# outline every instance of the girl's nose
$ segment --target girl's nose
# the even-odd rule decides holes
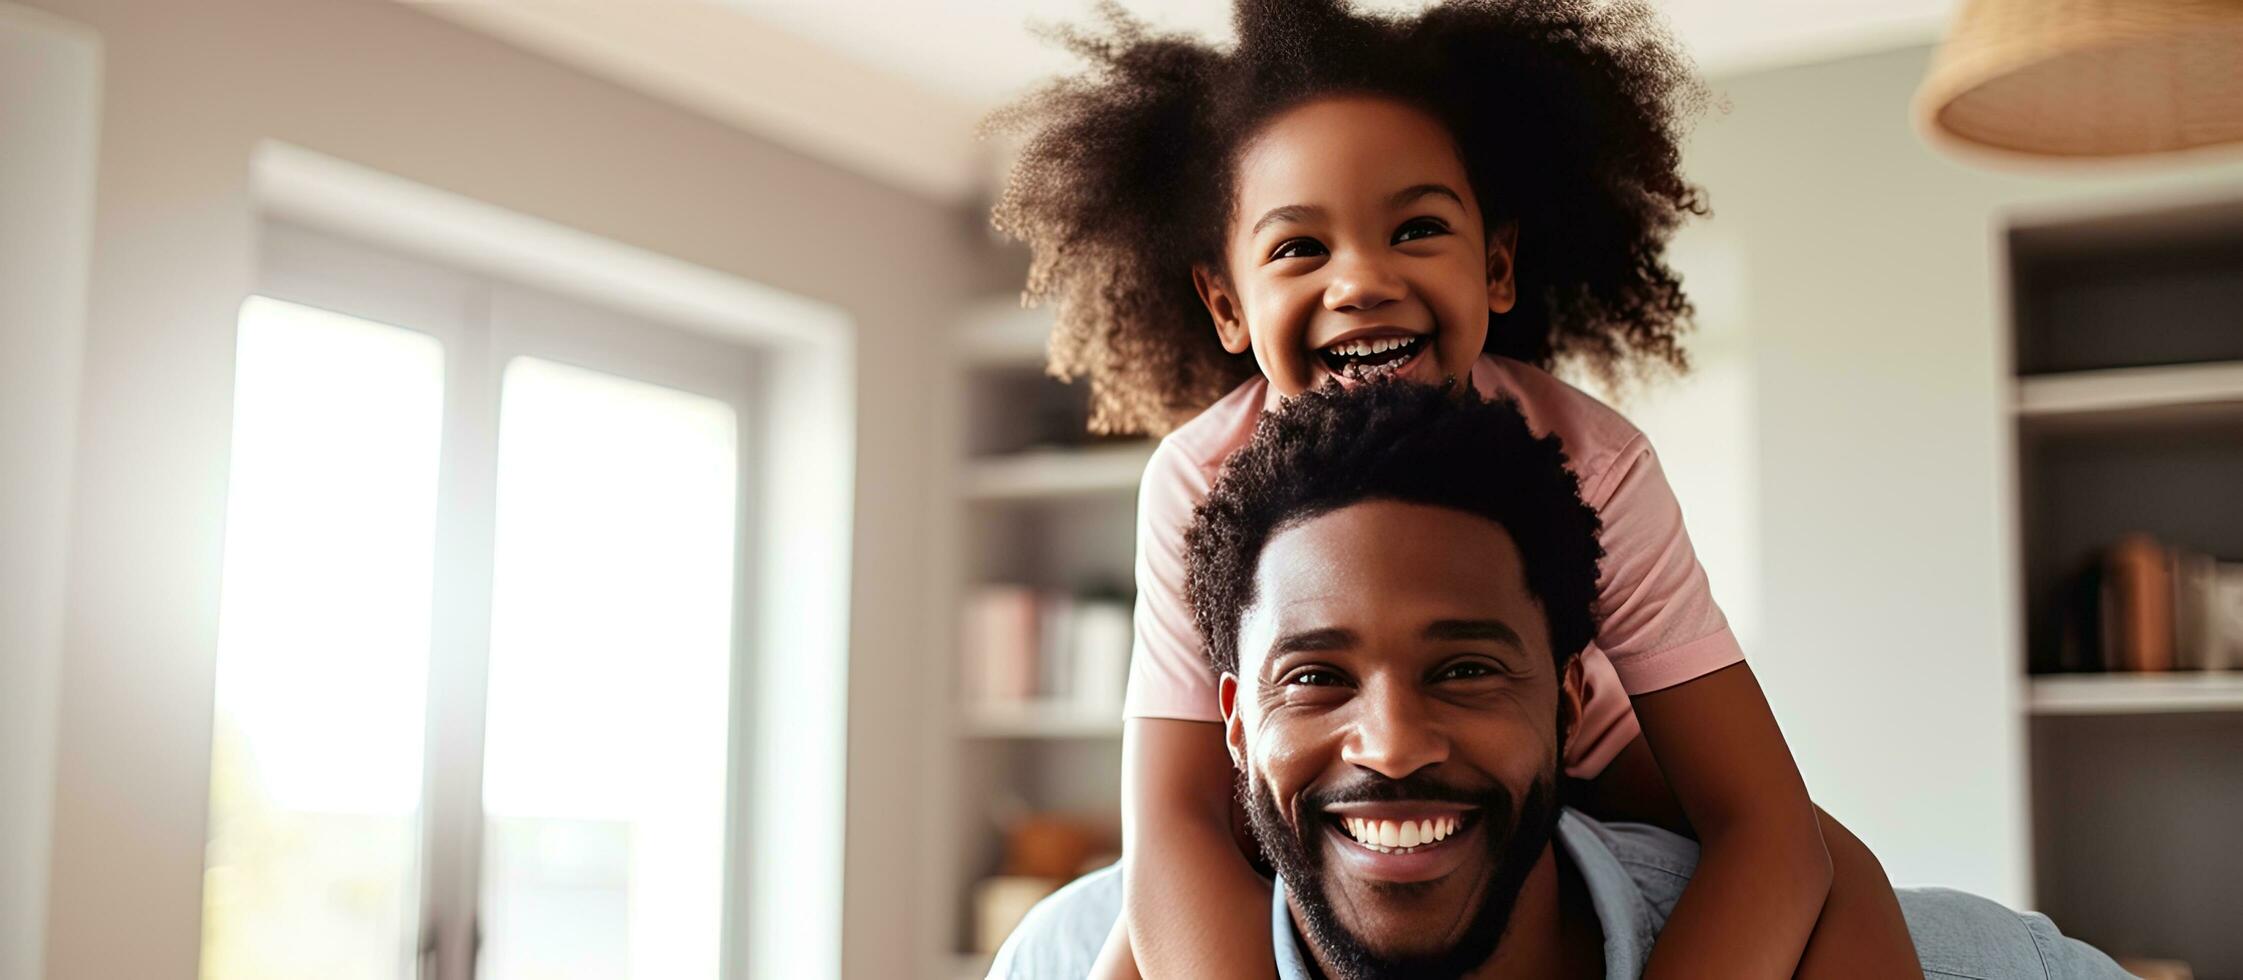
[[[1405,286],[1390,264],[1376,259],[1359,257],[1352,260],[1343,260],[1334,267],[1334,275],[1327,287],[1324,300],[1326,307],[1334,312],[1353,312],[1366,311],[1402,298]]]
[[[1422,700],[1411,692],[1395,690],[1395,685],[1378,685],[1358,698],[1359,714],[1341,750],[1343,761],[1397,779],[1447,760],[1451,746],[1445,734],[1423,709]]]

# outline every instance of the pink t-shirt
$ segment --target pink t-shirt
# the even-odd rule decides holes
[[[1681,513],[1648,440],[1616,411],[1542,370],[1519,361],[1483,355],[1473,367],[1472,382],[1485,395],[1507,394],[1518,403],[1532,430],[1559,435],[1587,503],[1601,515],[1604,555],[1599,584],[1599,627],[1594,643],[1582,653],[1588,697],[1584,717],[1568,749],[1567,772],[1577,777],[1592,778],[1641,732],[1627,697],[1679,684],[1743,660],[1742,652],[1713,598],[1684,528]],[[1126,716],[1220,722],[1215,678],[1206,662],[1185,596],[1185,531],[1228,457],[1249,440],[1266,399],[1267,381],[1257,376],[1161,440],[1144,473],[1138,503],[1135,638],[1125,709]]]

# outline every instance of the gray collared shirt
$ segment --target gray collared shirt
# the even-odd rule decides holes
[[[1602,822],[1562,809],[1554,838],[1583,881],[1603,934],[1607,978],[1639,978],[1655,941],[1695,869],[1697,846],[1687,839],[1647,825]],[[2110,958],[2086,944],[2062,936],[2050,920],[2036,913],[2019,913],[1986,899],[1946,889],[1901,889],[1897,892],[1926,977],[1935,980],[2096,980],[2128,977]],[[1118,868],[1107,868],[1081,878],[1048,898],[1031,911],[1000,950],[989,974],[992,978],[1079,978],[1087,975],[1120,910],[1121,886]],[[1271,923],[1280,979],[1311,980],[1319,975],[1305,956],[1279,879],[1274,889]]]

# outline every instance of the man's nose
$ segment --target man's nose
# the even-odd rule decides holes
[[[1423,699],[1395,684],[1373,684],[1358,699],[1359,714],[1342,749],[1343,762],[1377,772],[1391,779],[1400,779],[1420,769],[1446,761],[1452,747],[1446,734],[1424,708]]]
[[[1392,265],[1383,256],[1368,254],[1361,250],[1352,250],[1338,258],[1332,268],[1333,276],[1326,289],[1324,302],[1327,308],[1336,312],[1357,312],[1370,310],[1403,297],[1406,287]]]

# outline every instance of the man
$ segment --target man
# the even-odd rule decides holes
[[[1375,383],[1302,395],[1262,422],[1251,444],[1233,459],[1190,530],[1188,591],[1213,669],[1250,826],[1277,873],[1272,921],[1280,977],[1637,977],[1696,864],[1694,844],[1644,824],[1601,824],[1558,804],[1563,739],[1582,699],[1577,654],[1592,637],[1599,531],[1554,438],[1534,438],[1512,404],[1453,389]],[[1926,975],[1980,978],[2125,977],[2103,953],[2060,935],[2048,920],[1949,890],[1903,890],[1900,898]],[[995,977],[1082,977],[1117,914],[1120,880],[1110,869],[1077,882],[1037,907],[998,955]]]

